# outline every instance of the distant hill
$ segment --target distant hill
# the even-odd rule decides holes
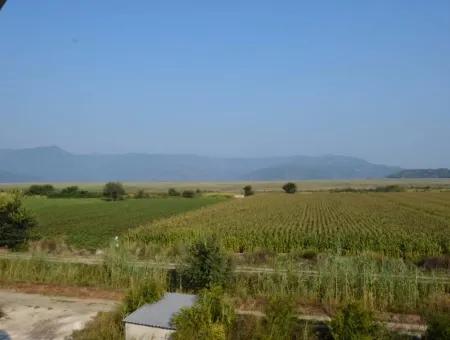
[[[437,169],[413,169],[401,170],[386,177],[390,178],[450,178],[450,170],[446,168],[439,168]]]
[[[357,158],[331,155],[318,157],[301,156],[256,158],[227,158],[209,157],[194,155],[178,155],[134,153],[120,154],[73,154],[53,146],[17,150],[5,149],[0,149],[0,167],[3,172],[0,182],[35,181],[103,181],[111,180],[132,181],[206,181],[251,180],[350,179],[381,178],[401,170],[400,168],[373,164]]]

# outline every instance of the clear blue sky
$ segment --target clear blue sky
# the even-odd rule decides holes
[[[191,153],[222,156],[319,155],[331,153],[356,156],[375,162],[411,167],[450,167],[450,0],[417,1],[411,0],[363,1],[113,1],[8,0],[0,15],[0,149],[55,145],[76,153],[106,152]]]

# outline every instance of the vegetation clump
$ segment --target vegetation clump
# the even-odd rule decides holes
[[[427,317],[427,330],[425,335],[425,339],[430,340],[445,340],[450,339],[450,313],[437,313]]]
[[[25,192],[26,195],[36,195],[47,196],[55,192],[55,190],[54,186],[50,184],[45,184],[39,185],[35,184],[37,185],[31,185]]]
[[[247,185],[243,187],[244,196],[249,196],[254,195],[254,191],[251,185]]]
[[[263,339],[270,340],[287,340],[291,339],[295,329],[297,321],[293,300],[290,296],[280,296],[278,297],[272,297],[265,309],[265,314],[266,314],[262,329]]]
[[[135,199],[141,199],[148,198],[151,196],[146,192],[144,191],[146,190],[140,189],[139,189],[134,196]]]
[[[216,238],[207,238],[209,239],[199,241],[193,244],[189,250],[189,253],[184,263],[179,270],[181,277],[183,287],[196,291],[205,288],[210,288],[215,286],[226,287],[230,282],[233,274],[233,266],[231,258],[222,248],[220,244]]]
[[[174,340],[189,340],[193,339],[202,340],[225,340],[228,336],[235,318],[234,307],[228,300],[220,287],[214,287],[210,290],[203,290],[199,295],[198,300],[194,306],[188,309],[184,309],[177,315],[173,318],[172,323],[176,327],[176,331],[173,336]]]
[[[375,340],[383,338],[383,329],[375,320],[372,312],[368,311],[360,303],[351,303],[346,305],[338,311],[331,323],[331,330],[334,340]]]
[[[169,196],[173,196],[174,197],[182,195],[179,193],[181,192],[179,192],[174,188],[169,188],[168,190],[168,194]]]
[[[13,248],[26,241],[29,235],[29,230],[37,224],[34,218],[27,210],[23,208],[22,203],[21,194],[18,192],[12,192],[10,193],[0,193],[0,247],[4,247]]]
[[[119,182],[109,182],[105,184],[103,191],[103,196],[108,200],[115,201],[123,199],[123,197],[126,193],[124,189],[122,184]]]
[[[184,190],[182,193],[182,197],[187,198],[194,198],[196,195],[195,191],[191,190]]]
[[[282,188],[285,192],[286,193],[292,194],[296,192],[297,191],[297,187],[295,183],[291,182],[287,182],[289,183],[284,184]]]

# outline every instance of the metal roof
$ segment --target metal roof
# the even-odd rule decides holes
[[[123,321],[126,323],[169,329],[176,329],[171,325],[171,321],[174,315],[179,312],[183,308],[189,308],[195,303],[197,298],[196,295],[173,293],[166,293],[162,299],[155,303],[144,305],[126,317]]]

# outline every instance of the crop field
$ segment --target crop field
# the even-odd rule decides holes
[[[24,199],[24,206],[32,211],[37,219],[38,225],[33,231],[34,238],[65,238],[67,243],[78,248],[94,249],[98,247],[106,246],[114,236],[119,235],[131,228],[150,221],[195,209],[223,200],[223,198],[213,197],[201,197],[188,199],[182,198],[172,198],[130,199],[114,202],[109,202],[94,198],[49,199],[41,197],[33,197]]]
[[[187,243],[209,234],[219,235],[228,249],[238,252],[266,249],[278,252],[288,252],[303,249],[346,255],[372,251],[389,256],[414,258],[448,253],[450,249],[450,192],[355,193],[338,193],[316,192],[314,193],[298,193],[293,195],[278,193],[259,194],[242,199],[231,200],[203,209],[165,219],[131,231],[128,235],[129,241],[149,244],[174,245],[181,242]]]

